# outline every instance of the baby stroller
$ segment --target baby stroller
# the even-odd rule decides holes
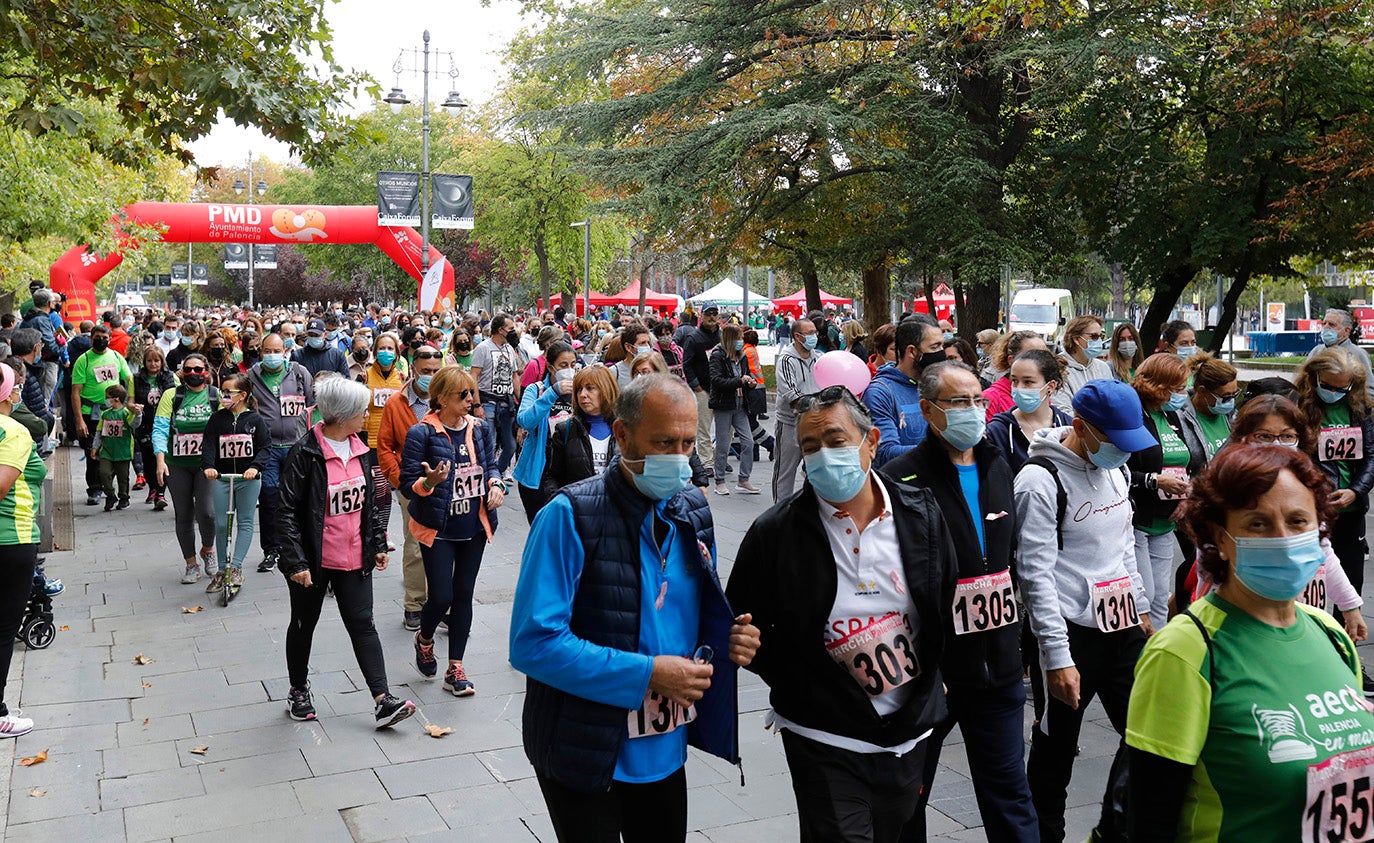
[[[30,594],[17,636],[18,640],[23,641],[29,649],[46,649],[55,638],[56,630],[52,608],[52,598],[45,592],[45,581],[42,575],[34,577]]]

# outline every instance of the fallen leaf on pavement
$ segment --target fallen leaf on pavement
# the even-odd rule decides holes
[[[30,790],[29,795],[31,797],[44,797],[48,791],[35,787]]]
[[[208,752],[209,746],[198,746],[190,749],[191,754],[204,755]]]
[[[141,653],[134,658],[134,663],[138,665],[145,665],[150,664],[155,660]]]
[[[181,607],[182,613],[187,614],[191,614],[198,613],[203,611],[203,607],[198,605],[193,607]]]
[[[150,723],[150,718],[145,718],[142,725],[146,726]]]
[[[424,727],[426,732],[431,736],[435,738],[441,738],[446,735],[450,734],[453,730],[448,727],[442,727],[435,724],[429,724]]]
[[[22,758],[19,764],[26,767],[42,763],[46,761],[48,757],[48,751],[46,749],[32,757],[28,757]]]
[[[69,627],[68,625],[64,625],[60,627],[60,631],[69,631]]]
[[[150,688],[153,686],[149,683],[146,682],[141,684],[144,689]]]

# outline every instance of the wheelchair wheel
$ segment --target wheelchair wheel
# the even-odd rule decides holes
[[[39,619],[33,621],[24,627],[22,631],[24,641],[29,649],[45,649],[51,644],[55,637],[56,629],[55,625],[49,621]]]

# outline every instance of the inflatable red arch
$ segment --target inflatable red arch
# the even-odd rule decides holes
[[[430,311],[453,307],[454,279],[452,264],[431,244],[429,277],[421,277],[421,236],[412,228],[400,226],[379,226],[376,206],[302,206],[141,202],[125,206],[111,223],[120,232],[124,221],[161,230],[163,243],[251,243],[256,244],[373,243],[419,284],[417,297],[422,310]],[[50,266],[50,287],[68,296],[64,314],[72,321],[97,318],[96,282],[122,262],[122,249],[98,256],[83,245],[72,247]]]

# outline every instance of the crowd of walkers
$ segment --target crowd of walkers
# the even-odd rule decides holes
[[[464,665],[482,559],[513,491],[529,524],[512,611],[508,660],[527,677],[522,740],[560,841],[673,841],[687,836],[687,746],[741,765],[736,670],[754,671],[770,689],[766,726],[781,736],[804,841],[923,841],[944,747],[956,726],[988,840],[1061,842],[1085,709],[1097,698],[1121,741],[1103,788],[1094,840],[1362,840],[1374,838],[1369,770],[1374,761],[1374,688],[1354,649],[1367,633],[1361,611],[1374,434],[1370,368],[1348,312],[1328,311],[1318,344],[1294,376],[1241,382],[1233,365],[1199,350],[1192,326],[1170,322],[1149,354],[1135,325],[1079,315],[1054,339],[1031,332],[967,331],[920,313],[874,329],[834,310],[766,320],[711,308],[669,315],[412,312],[375,305],[105,312],[98,324],[65,322],[59,295],[37,286],[19,314],[0,319],[0,577],[0,682],[29,593],[61,594],[37,559],[44,458],[62,443],[80,446],[87,502],[119,517],[145,489],[144,507],[169,513],[180,554],[167,577],[235,600],[256,538],[260,572],[280,571],[291,599],[286,645],[290,717],[317,717],[309,681],[312,641],[327,599],[337,606],[383,729],[414,714],[415,704],[391,694],[374,612],[373,582],[399,548],[405,597],[399,622],[413,633],[415,669],[444,688],[460,698],[479,692]],[[752,523],[724,575],[711,510],[764,491],[751,481],[765,450],[772,464],[771,507]],[[826,375],[831,353],[867,374],[862,389]],[[27,733],[35,724],[0,701],[0,737]],[[774,339],[771,370],[759,348]]]

